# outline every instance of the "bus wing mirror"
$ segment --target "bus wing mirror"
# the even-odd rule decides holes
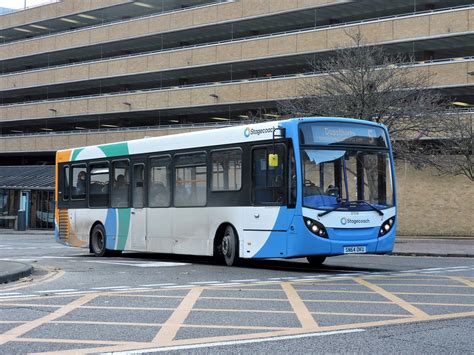
[[[278,154],[269,154],[268,157],[268,163],[269,167],[278,167]]]

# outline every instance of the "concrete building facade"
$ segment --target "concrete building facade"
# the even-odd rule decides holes
[[[390,53],[405,53],[413,56],[416,62],[408,63],[408,70],[432,73],[432,88],[459,102],[474,105],[474,5],[471,1],[453,0],[403,0],[390,2],[379,0],[219,0],[63,0],[42,6],[0,15],[0,162],[4,165],[19,163],[32,164],[53,162],[54,152],[58,149],[110,142],[241,123],[256,115],[264,119],[274,119],[276,101],[296,96],[300,83],[320,80],[321,76],[308,71],[308,61],[317,61],[331,55],[335,49],[349,45],[348,32],[360,31],[367,43],[382,46]],[[462,178],[448,179],[454,188],[465,192],[463,198],[458,198],[448,191],[433,188],[448,180],[436,176],[431,170],[417,171],[400,162],[398,166],[400,214],[400,233],[408,235],[474,235],[474,229],[461,210],[473,212],[474,189],[468,180]]]

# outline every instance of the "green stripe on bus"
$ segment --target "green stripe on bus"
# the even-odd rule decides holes
[[[129,208],[119,208],[117,209],[118,215],[118,229],[117,238],[118,236],[117,250],[124,250],[128,238],[130,223],[131,213],[131,209]]]
[[[129,154],[128,145],[127,143],[114,143],[116,144],[111,144],[100,146],[99,147],[104,153],[107,157],[120,156]]]
[[[85,148],[77,148],[79,149],[74,149],[73,152],[71,159],[71,161],[75,161],[80,152]]]

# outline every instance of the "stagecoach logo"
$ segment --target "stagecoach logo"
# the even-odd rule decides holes
[[[244,136],[247,138],[251,136],[252,135],[259,135],[269,133],[273,133],[274,130],[278,128],[276,127],[271,127],[267,128],[255,129],[247,127],[244,131]]]
[[[353,225],[360,224],[365,224],[370,223],[370,220],[368,219],[354,219],[342,217],[340,221],[340,222],[342,225],[351,224],[355,224]]]

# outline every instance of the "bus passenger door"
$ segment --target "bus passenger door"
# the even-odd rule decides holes
[[[291,214],[286,206],[288,185],[286,161],[286,146],[281,144],[266,146],[257,146],[252,149],[252,206],[248,207],[245,215],[243,246],[241,240],[241,256],[262,258],[267,257],[285,257],[287,252],[287,234],[291,218]],[[275,155],[279,157],[272,163],[269,159],[269,155]]]
[[[131,228],[132,244],[131,246],[133,250],[146,251],[147,247],[146,234],[146,220],[145,199],[145,193],[146,189],[145,182],[145,165],[142,163],[133,164],[132,181],[132,191]]]

